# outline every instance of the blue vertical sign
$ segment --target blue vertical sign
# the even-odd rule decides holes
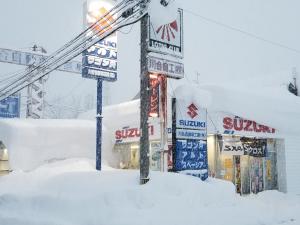
[[[18,95],[12,95],[14,96],[10,96],[5,99],[4,98],[1,102],[0,100],[0,118],[19,118],[20,116],[20,96]]]
[[[183,100],[173,99],[173,118],[173,167],[174,171],[180,172],[191,175],[199,177],[204,181],[208,176],[207,144],[207,114],[206,109],[201,108],[196,104],[191,101],[187,101]]]

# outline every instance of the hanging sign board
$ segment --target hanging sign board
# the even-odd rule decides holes
[[[244,155],[244,149],[241,141],[224,141],[222,147],[222,154],[229,155]]]
[[[267,143],[266,139],[262,139],[248,138],[243,137],[241,138],[231,138],[233,139],[228,138],[221,140],[221,150],[222,154],[229,155],[247,155],[255,157],[265,157],[267,152]]]
[[[183,11],[180,9],[178,9],[177,16],[175,19],[165,24],[161,24],[160,20],[158,19],[155,20],[150,17],[149,30],[149,42],[148,51],[156,52],[161,54],[170,55],[181,58],[183,58]]]
[[[104,40],[99,42],[93,46],[83,52],[82,61],[82,75],[84,78],[97,79],[102,79],[108,81],[117,81],[117,39],[116,34],[114,34]],[[89,26],[105,15],[105,19],[101,20],[100,26],[95,26],[94,31],[95,33],[100,32],[106,32],[101,28],[106,27],[106,30],[113,28],[109,25],[115,21],[115,15],[106,15],[109,11],[114,6],[114,2],[110,0],[87,0],[84,15],[85,22],[84,20],[85,27]]]

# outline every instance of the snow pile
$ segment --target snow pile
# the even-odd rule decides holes
[[[229,182],[213,179],[203,182],[195,177],[177,174],[153,172],[149,183],[140,187],[138,183],[138,171],[115,170],[98,172],[93,169],[94,165],[91,160],[76,159],[63,162],[58,162],[41,167],[34,171],[27,173],[16,172],[4,177],[0,177],[0,218],[1,224],[10,225],[87,225],[129,225],[165,224],[180,225],[185,224],[194,225],[228,225],[289,224],[300,224],[300,198],[279,193],[275,191],[262,193],[256,196],[240,197],[234,193],[234,186]]]
[[[37,120],[15,119],[0,119],[0,139],[6,146],[8,150],[9,160],[10,166],[12,170],[31,170],[43,164],[48,161],[73,157],[85,157],[93,159],[95,156],[95,138],[96,132],[95,127],[95,123],[91,121],[77,120]]]

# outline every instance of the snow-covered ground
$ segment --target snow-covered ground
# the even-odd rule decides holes
[[[245,197],[241,197],[234,192],[234,187],[231,183],[214,179],[209,179],[204,182],[197,178],[185,175],[155,172],[151,173],[151,180],[147,185],[139,186],[139,171],[117,170],[106,168],[101,172],[94,171],[94,162],[86,159],[70,159],[63,161],[50,163],[30,172],[15,172],[0,178],[0,225],[111,225],[135,225],[148,224],[165,225],[169,224],[176,225],[241,225],[245,224],[249,225],[300,224],[300,197],[285,194],[274,191],[270,191]]]

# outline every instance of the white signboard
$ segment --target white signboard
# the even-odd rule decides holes
[[[222,148],[222,154],[229,155],[244,155],[244,149],[241,141],[237,141],[233,139],[232,141],[223,141]]]
[[[176,138],[179,139],[184,139],[201,140],[206,139],[206,130],[196,130],[180,129],[176,129]]]
[[[190,129],[199,130],[206,130],[207,126],[206,125],[207,113],[206,109],[202,108],[201,108],[197,105],[195,103],[178,99],[176,101],[176,128]]]
[[[178,57],[183,58],[183,12],[179,8],[178,14],[176,19],[165,24],[160,24],[162,23],[158,20],[153,21],[150,17],[149,32],[149,44],[148,51],[159,52],[157,53],[172,55]]]
[[[36,66],[45,60],[48,56],[34,53],[20,51],[8,49],[4,49],[0,48],[0,62],[15,64],[27,66],[34,65]],[[69,61],[69,62],[63,65],[56,70],[67,72],[76,73],[80,74],[82,69],[82,63],[78,61]]]
[[[161,74],[165,75],[170,78],[180,79],[184,77],[184,66],[182,63],[164,59],[157,57],[152,56],[148,56],[148,72]]]
[[[178,99],[176,99],[176,138],[179,139],[205,140],[207,139],[207,113],[206,109],[202,108],[200,108],[197,104],[190,101]]]

